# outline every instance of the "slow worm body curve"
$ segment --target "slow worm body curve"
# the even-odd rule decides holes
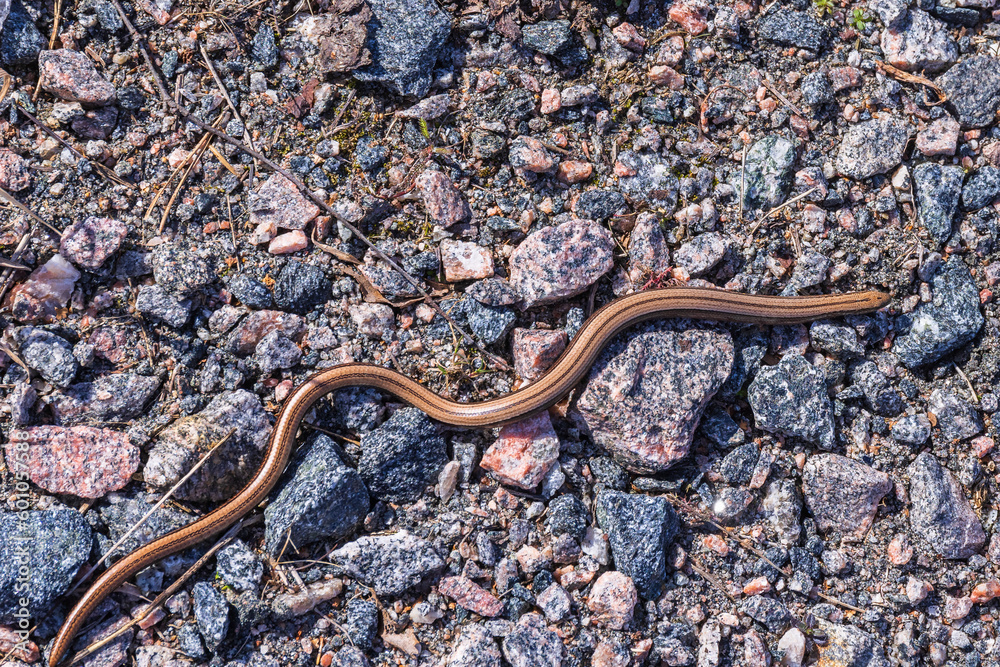
[[[277,418],[260,470],[236,496],[207,515],[144,546],[116,562],[96,579],[70,612],[51,647],[48,664],[56,667],[85,619],[100,602],[134,574],[161,559],[219,533],[253,510],[276,484],[287,463],[300,423],[317,400],[334,390],[350,386],[368,386],[391,393],[441,422],[460,427],[491,427],[516,421],[554,405],[582,379],[605,345],[613,336],[635,323],[655,318],[678,317],[776,325],[801,323],[819,319],[873,311],[887,304],[890,296],[877,291],[830,296],[779,297],[738,294],[710,288],[667,288],[636,293],[614,301],[592,314],[557,361],[541,379],[507,396],[479,403],[463,404],[444,399],[395,371],[368,364],[346,364],[326,369],[310,377],[290,395]]]

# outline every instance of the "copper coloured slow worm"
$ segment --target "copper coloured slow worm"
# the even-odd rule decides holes
[[[478,403],[462,404],[441,397],[395,371],[369,364],[344,364],[324,370],[310,377],[289,396],[275,423],[263,463],[250,482],[235,497],[203,517],[144,546],[113,564],[99,576],[70,612],[53,643],[48,663],[52,667],[58,664],[85,619],[100,602],[134,574],[161,559],[219,533],[253,510],[269,493],[284,470],[302,420],[316,401],[332,391],[349,386],[366,386],[385,391],[426,412],[434,420],[460,427],[491,427],[513,422],[551,407],[571,391],[589,369],[607,342],[620,331],[643,320],[667,317],[679,317],[776,325],[796,324],[819,319],[873,311],[887,304],[890,296],[877,291],[828,296],[781,297],[748,295],[707,288],[667,288],[636,293],[613,301],[592,315],[549,371],[538,381],[504,397]]]

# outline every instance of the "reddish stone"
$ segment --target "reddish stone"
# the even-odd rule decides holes
[[[761,576],[753,579],[746,584],[743,589],[743,594],[749,596],[759,595],[771,591],[771,586],[766,577]]]
[[[1000,140],[983,146],[982,151],[983,157],[993,166],[1000,168]]]
[[[556,226],[544,228],[532,234],[515,249],[510,258],[510,283],[523,299],[526,307],[557,302],[580,293],[613,267],[613,242],[609,231],[597,223],[581,220],[572,220]]]
[[[253,311],[233,332],[226,346],[229,352],[241,355],[245,355],[253,353],[258,343],[268,334],[275,330],[279,331],[286,337],[296,341],[300,339],[305,330],[305,320],[300,316],[294,314],[271,310]]]
[[[952,620],[958,620],[966,617],[969,613],[973,605],[973,600],[969,597],[953,597],[945,596],[944,614],[945,618]]]
[[[503,604],[493,595],[466,577],[462,576],[450,576],[442,579],[438,586],[439,592],[445,596],[454,599],[457,604],[467,610],[486,617],[494,617],[501,613],[504,608]]]
[[[500,482],[524,489],[535,489],[558,459],[559,451],[559,441],[547,412],[542,412],[518,422],[502,427],[497,440],[487,449],[482,458],[481,467],[491,472]]]
[[[591,163],[584,161],[570,161],[561,162],[556,173],[556,178],[561,182],[567,184],[575,184],[585,181],[590,178],[593,172],[593,167]]]
[[[492,257],[488,249],[471,242],[465,242],[446,239],[440,245],[442,266],[445,274],[445,279],[450,282],[488,278],[494,276],[494,266]]]
[[[532,330],[519,328],[514,330],[513,339],[513,351],[515,370],[518,376],[527,381],[534,381],[543,375],[565,349],[568,343],[568,334],[563,330]]]
[[[846,89],[860,86],[863,81],[863,72],[857,68],[848,66],[831,68],[828,72],[828,79],[834,91],[839,92]]]
[[[274,173],[250,197],[249,207],[251,224],[258,228],[269,229],[274,227],[291,230],[301,230],[320,213],[320,209],[311,200],[307,199],[291,181],[278,173]]]
[[[690,35],[697,35],[706,31],[708,26],[706,21],[709,7],[707,0],[679,0],[672,5],[668,13],[671,19],[682,26]]]
[[[540,112],[543,114],[551,114],[561,110],[561,95],[558,89],[549,88],[543,90],[541,94],[541,99]]]
[[[949,115],[945,115],[929,124],[923,129],[918,132],[916,139],[916,148],[926,156],[935,156],[940,155],[951,156],[955,155],[957,143],[960,135],[960,123]]]
[[[598,645],[593,654],[591,660],[592,667],[628,667],[631,662],[631,655],[626,646],[618,644],[601,641]]]
[[[528,136],[521,136],[514,139],[510,147],[508,155],[509,161],[514,168],[535,173],[542,173],[551,170],[555,165],[555,160],[538,139]]]
[[[928,583],[910,576],[905,586],[905,592],[907,597],[912,604],[918,604],[924,600],[933,591],[933,587]]]
[[[14,287],[8,298],[11,312],[14,318],[22,322],[34,322],[48,319],[55,315],[58,309],[66,306],[73,291],[76,282],[80,277],[80,272],[61,256],[56,254],[46,263],[33,271],[23,283]]]
[[[548,553],[535,547],[526,545],[522,547],[515,553],[515,557],[523,572],[528,575],[533,575],[542,570],[550,568],[552,564],[552,559]]]
[[[892,539],[888,547],[888,556],[890,561],[893,565],[900,566],[907,564],[911,559],[914,553],[914,549],[910,543],[908,537],[904,534],[899,534]]]
[[[110,218],[95,217],[91,216],[73,224],[63,232],[60,243],[60,254],[78,266],[91,270],[98,270],[112,254],[117,251],[127,234],[128,229],[124,222]]]
[[[432,220],[436,223],[446,227],[469,220],[472,214],[469,205],[460,191],[448,176],[438,171],[426,170],[417,178],[416,183],[426,211]]]
[[[103,106],[116,102],[116,91],[114,85],[102,76],[88,57],[82,53],[67,49],[58,49],[41,52],[38,57],[39,76],[42,89],[64,100],[79,102],[84,105]]]
[[[29,187],[31,180],[31,175],[29,170],[27,161],[19,155],[7,149],[2,149],[0,152],[0,187],[10,191],[19,192]]]
[[[387,333],[391,333],[395,325],[394,313],[389,305],[375,303],[362,303],[350,307],[349,311],[353,322],[360,334],[373,338],[380,339]]]
[[[725,556],[729,554],[730,550],[729,546],[723,538],[717,535],[709,535],[704,537],[702,541],[704,546],[722,556]]]
[[[983,458],[988,455],[993,451],[995,444],[994,440],[988,436],[980,436],[975,438],[971,441],[972,449],[978,458]]]
[[[39,650],[36,644],[30,640],[24,639],[13,630],[4,626],[0,626],[0,654],[10,658],[16,661],[22,661],[28,663],[32,663],[37,662],[40,658]],[[10,667],[17,667],[17,662],[6,663],[5,661],[4,665],[10,665]]]
[[[647,76],[650,82],[657,86],[665,86],[673,90],[678,90],[684,87],[685,77],[670,67],[665,65],[655,65],[649,69]]]
[[[615,630],[622,630],[631,623],[634,608],[638,600],[637,590],[631,578],[624,574],[616,571],[609,571],[601,575],[594,584],[587,601],[587,605],[592,614],[595,625]]]
[[[307,248],[309,244],[308,238],[304,232],[300,230],[296,230],[276,236],[270,242],[268,248],[268,253],[277,255],[293,253]]]
[[[633,25],[627,22],[623,22],[617,26],[611,32],[620,45],[627,49],[641,53],[646,46],[647,42]]]
[[[992,579],[976,586],[971,593],[970,598],[973,603],[979,604],[986,603],[1000,596],[1000,582],[996,579]]]
[[[50,426],[39,426],[11,432],[10,440],[5,447],[8,468],[15,471],[25,465],[33,483],[51,493],[70,494],[85,498],[99,498],[126,485],[139,467],[139,450],[130,443],[127,434],[107,429],[101,429],[85,426],[64,427]]]
[[[165,25],[171,20],[172,0],[137,0],[137,4],[141,9],[147,13],[160,25]]]

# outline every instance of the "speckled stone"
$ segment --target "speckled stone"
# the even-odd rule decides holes
[[[860,539],[871,526],[881,499],[892,489],[892,483],[888,475],[852,459],[835,454],[819,454],[808,457],[803,472],[803,492],[806,505],[815,517],[820,530],[834,530]]]
[[[251,225],[257,226],[263,223],[270,224],[282,229],[301,230],[320,213],[320,208],[304,196],[292,182],[279,173],[274,173],[250,196],[249,205]]]
[[[984,427],[982,418],[977,408],[953,393],[935,389],[928,400],[928,411],[936,417],[940,439],[944,442],[949,443],[970,438],[981,433]]]
[[[865,360],[852,364],[849,369],[849,375],[852,385],[860,387],[865,397],[868,407],[876,414],[889,417],[893,417],[901,413],[905,406],[903,399],[892,387],[889,380],[874,362]]]
[[[665,213],[671,213],[676,207],[680,183],[670,164],[658,155],[639,154],[633,151],[624,151],[618,155],[618,163],[624,167],[628,175],[619,177],[618,184],[620,191],[632,201],[649,203]]]
[[[490,633],[481,624],[471,624],[463,627],[453,647],[447,663],[447,667],[500,667],[502,658],[500,650]]]
[[[28,167],[28,161],[13,151],[3,148],[0,152],[0,186],[10,191],[19,192],[28,188],[31,183],[31,173]]]
[[[416,180],[416,185],[426,210],[432,221],[445,227],[469,220],[472,215],[471,209],[463,194],[449,177],[440,171],[426,170]]]
[[[918,8],[912,8],[904,18],[891,26],[881,34],[881,47],[888,63],[905,71],[934,73],[946,68],[958,59],[958,47],[951,38],[945,25]]]
[[[86,498],[99,498],[126,485],[139,467],[139,450],[131,444],[126,433],[86,426],[63,427],[55,426],[38,426],[11,432],[10,440],[5,446],[8,466],[26,456],[28,469],[32,481],[40,487],[52,493],[74,495]]]
[[[559,453],[559,440],[553,427],[548,413],[544,411],[532,416],[501,428],[498,438],[485,452],[480,463],[481,467],[490,472],[502,483],[529,490],[536,488],[558,459]]]
[[[135,304],[136,310],[155,322],[162,322],[174,328],[181,328],[187,323],[192,303],[190,299],[179,298],[176,294],[159,285],[142,285],[139,289]]]
[[[536,380],[543,375],[562,353],[568,343],[568,334],[563,330],[546,330],[514,329],[512,344],[515,371],[522,379],[530,382]]]
[[[934,362],[972,340],[980,330],[984,321],[980,308],[978,289],[961,257],[953,254],[931,279],[934,297],[932,301],[920,304],[912,314],[901,316],[897,321],[897,330],[903,333],[895,338],[892,350],[906,367],[913,369]]]
[[[740,611],[764,626],[771,632],[777,634],[782,632],[793,622],[795,617],[782,602],[762,595],[757,595],[749,598],[740,604]]]
[[[728,244],[726,235],[714,232],[708,232],[697,236],[683,244],[674,254],[674,261],[677,267],[686,270],[691,277],[697,277],[703,275],[715,266],[724,257]]]
[[[504,639],[502,644],[504,656],[512,667],[561,667],[564,648],[562,640],[556,633],[547,629],[543,617],[536,613],[529,613],[522,616],[511,631]]]
[[[819,618],[819,629],[828,637],[825,643],[816,645],[816,649],[819,654],[819,661],[815,664],[819,667],[888,667],[891,663],[886,659],[882,641],[874,636],[855,626],[830,623]]]
[[[218,502],[229,498],[241,489],[260,464],[272,427],[269,417],[256,395],[242,389],[220,393],[199,413],[176,420],[158,435],[151,450],[143,472],[145,481],[156,488],[165,489],[173,485],[214,445],[233,432],[227,441],[175,493],[176,498],[198,502]]]
[[[748,209],[768,210],[781,204],[785,199],[792,184],[796,154],[795,146],[791,141],[779,135],[770,135],[754,143],[746,155],[745,172],[738,172],[735,177],[741,181],[735,187],[743,186],[744,198],[744,206]]]
[[[628,249],[629,258],[628,275],[633,283],[639,288],[650,277],[664,272],[670,268],[670,251],[664,237],[659,218],[655,213],[643,212],[638,215],[634,226],[630,234]]]
[[[181,248],[174,244],[167,243],[157,246],[152,253],[153,274],[157,284],[164,288],[173,292],[182,297],[191,296],[214,280],[214,273],[206,261],[191,251]]]
[[[926,162],[913,168],[913,183],[917,200],[918,217],[921,225],[930,232],[931,236],[940,243],[947,241],[951,234],[954,215],[957,211],[965,173],[961,167],[942,166],[936,163]]]
[[[235,354],[244,355],[252,353],[262,338],[272,331],[279,331],[288,338],[292,340],[299,340],[306,330],[305,319],[298,315],[271,310],[254,311],[242,321],[230,335],[225,345],[227,351]]]
[[[799,12],[786,9],[779,9],[770,13],[760,21],[759,31],[761,36],[777,43],[815,51],[820,51],[829,39],[829,30],[810,12]]]
[[[656,599],[660,596],[666,576],[666,552],[680,528],[680,520],[674,510],[665,499],[604,489],[597,496],[595,502],[595,514],[600,527],[607,533],[616,569],[631,578],[640,596],[646,599]]]
[[[891,430],[892,436],[897,442],[914,446],[919,446],[926,442],[931,433],[931,423],[926,415],[920,414],[918,415],[907,415],[901,418],[894,423]]]
[[[500,600],[471,580],[463,576],[444,577],[438,584],[438,591],[443,595],[454,600],[460,606],[467,610],[486,617],[493,617],[498,615],[503,611],[504,607]]]
[[[631,578],[620,572],[610,571],[602,574],[593,585],[587,599],[587,607],[593,615],[592,619],[597,626],[615,630],[622,630],[629,626],[632,620],[634,608],[638,601],[638,596],[636,587]]]
[[[229,607],[224,596],[208,582],[197,582],[193,588],[193,611],[198,628],[207,647],[213,651],[224,641],[229,629]]]
[[[510,258],[510,285],[523,299],[525,308],[557,302],[582,292],[613,267],[613,245],[611,233],[605,228],[595,223],[583,220],[573,220],[554,227],[546,227],[532,234],[515,249]]]
[[[388,535],[364,536],[339,548],[331,554],[331,560],[342,566],[348,575],[373,588],[377,595],[397,598],[410,589],[424,582],[443,568],[444,563],[429,543],[405,531],[401,531]]]
[[[851,126],[844,137],[836,161],[836,168],[843,175],[858,180],[862,180],[876,174],[884,174],[896,167],[901,162],[912,128],[905,119],[888,115]]]
[[[962,125],[971,128],[984,127],[994,121],[997,110],[1000,109],[1000,61],[995,57],[984,52],[964,59],[935,80],[947,96],[948,104],[957,112]]]
[[[21,607],[21,598],[26,596],[28,610],[34,619],[48,611],[53,603],[67,591],[81,568],[88,560],[93,543],[92,530],[81,513],[74,510],[59,509],[46,511],[0,512],[0,623],[14,624],[14,615]],[[29,590],[25,592],[16,585],[21,565],[26,565],[31,573]],[[22,561],[22,557],[27,557],[27,564]]]
[[[536,173],[543,173],[552,170],[556,165],[556,161],[553,157],[538,139],[530,136],[519,136],[512,141],[508,152],[508,159],[511,166],[520,171]]]
[[[653,472],[665,470],[687,454],[704,407],[728,376],[734,357],[732,338],[727,331],[685,320],[668,320],[640,325],[618,336],[609,343],[593,366],[577,405],[581,420],[596,442],[606,448],[626,467],[636,472]]]
[[[490,278],[494,275],[494,264],[490,250],[475,243],[445,239],[440,244],[441,262],[446,281],[453,282]]]
[[[272,500],[265,510],[265,548],[270,555],[277,555],[285,545],[287,539],[299,549],[320,539],[342,539],[352,534],[363,521],[370,508],[368,492],[360,475],[341,461],[340,448],[328,437],[322,434],[317,436],[305,451],[295,457],[289,466],[286,479],[277,490],[271,493]]]
[[[424,413],[414,408],[403,408],[394,413],[387,421],[373,431],[362,436],[362,453],[358,470],[369,491],[374,498],[395,502],[412,502],[418,499],[427,487],[435,483],[441,470],[448,461],[446,444],[437,427]]]
[[[962,485],[951,472],[944,468],[931,452],[923,452],[905,469],[910,479],[909,495],[912,503],[910,522],[913,530],[941,557],[951,559],[967,558],[980,550],[987,539],[979,519],[969,503]]]
[[[66,387],[72,382],[79,370],[79,365],[72,352],[72,345],[65,339],[41,328],[23,327],[14,331],[14,338],[18,345],[20,353],[25,363],[40,374],[46,380],[57,386]]]
[[[126,224],[116,219],[90,216],[73,224],[63,232],[60,242],[60,254],[79,267],[93,271],[99,269],[110,256],[117,251],[129,231]]]
[[[38,55],[39,76],[42,89],[64,100],[75,101],[87,106],[103,106],[116,102],[116,90],[114,85],[108,81],[99,73],[91,60],[82,52],[69,49],[43,51]]]
[[[753,411],[757,426],[767,431],[799,437],[819,445],[824,449],[832,448],[834,441],[833,407],[827,392],[825,373],[811,365],[800,355],[790,354],[783,357],[777,365],[762,368],[748,388],[747,397]]]

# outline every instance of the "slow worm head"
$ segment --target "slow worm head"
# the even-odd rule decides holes
[[[679,317],[765,324],[791,324],[872,311],[887,305],[890,296],[879,292],[863,292],[831,296],[778,297],[738,294],[710,288],[669,288],[636,293],[611,302],[590,317],[558,360],[540,380],[512,394],[480,403],[462,404],[446,400],[399,373],[378,366],[363,364],[346,364],[324,370],[310,377],[290,395],[277,418],[261,468],[237,495],[211,513],[144,546],[115,563],[98,577],[70,612],[52,645],[48,665],[55,667],[69,648],[70,642],[92,610],[127,579],[158,560],[219,533],[253,510],[274,487],[285,467],[301,422],[317,399],[342,387],[367,386],[386,391],[427,413],[432,418],[451,425],[467,427],[489,427],[516,421],[554,405],[583,378],[608,340],[631,325],[654,318]]]

